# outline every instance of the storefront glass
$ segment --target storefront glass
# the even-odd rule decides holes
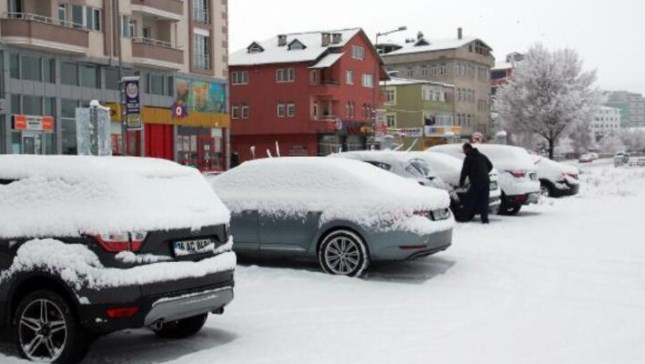
[[[329,134],[331,135],[319,135],[318,152],[318,156],[325,156],[330,154],[339,152],[342,147],[341,138],[337,135]]]
[[[211,171],[222,170],[225,168],[224,161],[224,153],[222,133],[221,129],[194,128],[190,127],[178,127],[176,144],[177,158],[178,163],[185,165],[192,166],[203,171]]]

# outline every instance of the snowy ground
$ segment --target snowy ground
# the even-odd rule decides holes
[[[645,223],[645,168],[613,168],[607,160],[583,167],[581,195],[574,198],[544,201],[541,205],[528,208],[515,217],[494,217],[490,226],[475,224],[461,225],[456,229],[454,244],[448,251],[419,261],[374,267],[365,279],[337,278],[320,273],[316,266],[288,263],[238,266],[236,298],[224,316],[211,316],[206,328],[194,339],[179,342],[159,340],[146,330],[114,334],[97,342],[85,363],[378,363],[642,363],[645,353],[645,239],[641,236]],[[8,346],[2,346],[0,363],[18,363]]]

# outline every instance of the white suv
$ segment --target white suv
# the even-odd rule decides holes
[[[520,211],[522,206],[538,202],[541,190],[536,167],[527,151],[521,148],[504,145],[482,144],[477,144],[473,146],[489,158],[498,171],[499,177],[499,182],[502,192],[502,199],[499,213],[505,215],[515,215]],[[448,154],[462,159],[465,157],[460,144],[451,144],[435,146],[426,151]]]

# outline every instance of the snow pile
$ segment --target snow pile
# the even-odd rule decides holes
[[[54,274],[62,279],[77,290],[83,288],[96,289],[147,284],[191,278],[203,277],[207,275],[235,269],[236,263],[236,255],[231,251],[233,243],[232,238],[227,243],[217,249],[217,256],[197,262],[186,261],[178,262],[165,262],[138,266],[127,269],[105,268],[96,255],[85,246],[78,244],[68,244],[54,239],[32,240],[25,243],[18,249],[17,254],[10,268],[3,272],[0,276],[0,283],[17,272],[44,271]]]
[[[475,144],[473,146],[490,159],[496,169],[501,171],[506,170],[525,170],[532,171],[536,169],[534,165],[533,161],[528,153],[525,149],[517,147],[504,145],[484,144]],[[441,145],[430,148],[426,151],[445,153],[463,159],[464,155],[461,144],[449,144],[447,145]]]
[[[5,155],[0,157],[0,180],[16,181],[6,184],[0,184],[0,237],[55,237],[76,236],[80,234],[111,233],[173,229],[180,228],[198,228],[203,226],[228,223],[230,216],[228,211],[197,170],[163,160],[143,158]]]
[[[392,229],[393,216],[412,216],[415,211],[428,211],[449,207],[449,198],[447,192],[421,186],[417,182],[400,177],[363,162],[338,158],[299,157],[295,158],[276,158],[250,161],[211,180],[214,189],[234,214],[247,210],[257,210],[264,214],[279,216],[295,216],[304,217],[309,211],[322,212],[320,224],[335,220],[346,220],[363,226],[384,230]],[[454,225],[452,219],[440,222],[433,222],[426,219],[425,223],[437,232],[449,229]]]
[[[608,165],[604,168],[600,168],[593,166],[581,166],[581,171],[580,178],[581,188],[580,197],[589,198],[597,198],[610,196],[627,197],[631,197],[643,193],[643,189],[645,178],[645,169],[639,168],[630,168],[625,166],[617,168]]]

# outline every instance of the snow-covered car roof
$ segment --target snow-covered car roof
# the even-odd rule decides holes
[[[305,214],[310,211],[322,211],[321,221],[346,220],[365,226],[372,226],[392,219],[393,213],[410,213],[449,207],[449,196],[445,191],[424,187],[412,180],[403,178],[361,161],[339,158],[313,157],[288,157],[257,160],[246,162],[214,179],[210,182],[217,193],[234,213],[246,210],[258,210],[264,213],[280,216]]]
[[[448,154],[432,152],[410,152],[415,156],[424,160],[430,165],[431,170],[447,183],[454,185],[458,185],[463,161],[460,159]]]
[[[230,220],[230,213],[196,169],[181,166],[173,162],[158,159],[113,157],[1,155],[0,161],[0,237],[64,237],[82,234],[110,233],[191,228],[226,223]]]
[[[525,149],[518,147],[505,145],[485,144],[474,144],[473,146],[489,158],[497,170],[521,169],[526,170],[530,170],[535,169],[534,163]],[[445,153],[463,159],[464,155],[461,144],[448,144],[444,145],[439,145],[430,148],[426,151]]]
[[[429,169],[426,161],[408,152],[400,151],[387,151],[355,151],[330,154],[329,157],[336,158],[341,158],[358,160],[366,162],[375,162],[386,163],[397,170],[392,171],[399,175],[409,178],[425,178],[433,175]],[[420,161],[419,163],[414,163]]]

